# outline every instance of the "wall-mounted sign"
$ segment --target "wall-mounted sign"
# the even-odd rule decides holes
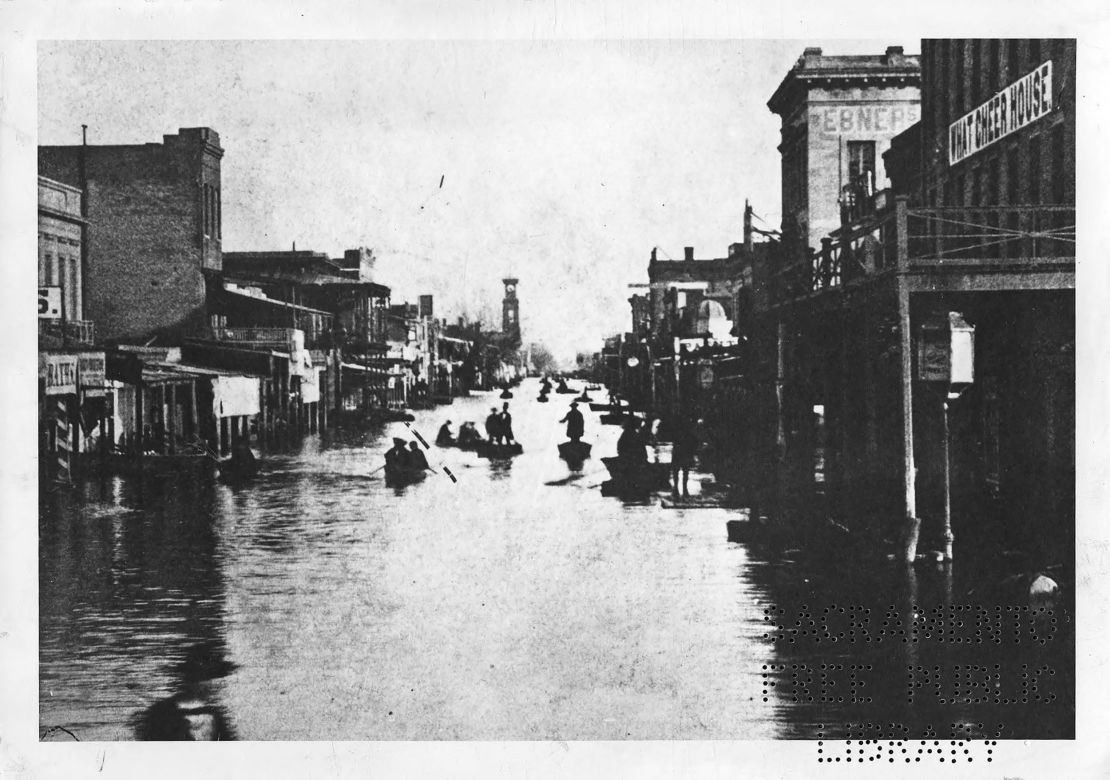
[[[72,354],[66,355],[39,353],[39,376],[44,382],[44,391],[46,395],[58,395],[73,394],[77,392],[78,372],[78,356]]]
[[[62,287],[57,286],[38,287],[38,317],[41,319],[60,319],[62,315]]]
[[[81,387],[103,389],[106,381],[105,356],[104,352],[91,352],[78,354],[78,379]]]
[[[950,125],[948,151],[950,165],[954,165],[990,145],[1050,113],[1053,107],[1052,82],[1052,61],[1047,61],[1009,86],[997,93],[993,97]]]
[[[848,135],[866,137],[870,134],[889,136],[899,133],[918,121],[920,112],[919,106],[914,104],[894,104],[890,105],[858,105],[827,107],[811,112],[808,129],[810,133],[819,133],[826,136],[837,136]]]

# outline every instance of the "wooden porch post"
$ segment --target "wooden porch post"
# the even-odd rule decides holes
[[[175,443],[175,438],[177,434],[176,405],[176,383],[172,383],[168,385],[168,399],[164,405],[163,421],[166,432],[166,438],[168,454],[172,455],[176,452]]]
[[[916,512],[916,501],[913,422],[913,396],[912,392],[913,370],[912,339],[909,290],[905,277],[899,275],[897,289],[901,354],[901,377],[903,428],[903,474],[905,529],[903,550],[906,562],[915,561],[920,521]]]

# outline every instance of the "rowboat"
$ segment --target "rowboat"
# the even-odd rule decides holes
[[[523,453],[523,447],[519,443],[509,444],[492,444],[488,442],[483,442],[475,446],[475,451],[478,456],[482,458],[493,459],[504,459],[514,457]]]
[[[259,468],[257,461],[246,463],[230,458],[219,461],[217,465],[219,473],[218,478],[221,482],[232,484],[242,483],[254,478],[258,474]]]
[[[385,476],[386,484],[392,487],[399,487],[419,482],[425,479],[427,472],[421,468],[413,468],[398,466],[387,466],[385,469]]]
[[[580,462],[590,457],[592,446],[588,443],[577,441],[567,441],[558,445],[558,450],[561,458],[570,462]]]
[[[626,488],[632,490],[650,490],[667,488],[670,484],[670,474],[669,465],[664,463],[632,462],[616,457],[601,458],[617,488]]]

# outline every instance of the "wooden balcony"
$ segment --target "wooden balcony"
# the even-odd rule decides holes
[[[912,208],[900,197],[890,208],[848,226],[822,241],[821,251],[785,263],[772,276],[772,293],[775,304],[809,297],[890,273],[995,273],[1001,271],[1025,272],[1075,267],[1075,209],[1073,205]]]
[[[93,321],[79,320],[65,320],[39,319],[38,333],[40,345],[50,347],[73,346],[89,346],[94,344],[95,338],[95,329]]]

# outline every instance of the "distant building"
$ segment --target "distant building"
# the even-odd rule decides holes
[[[504,278],[503,282],[505,291],[503,306],[502,332],[505,346],[519,347],[521,343],[521,334],[519,314],[519,302],[516,291],[519,280],[515,278]]]
[[[881,55],[854,56],[824,55],[821,48],[808,46],[771,97],[767,106],[782,119],[781,144],[783,234],[789,239],[801,242],[801,247],[819,247],[820,239],[841,225],[843,208],[851,209],[888,183],[881,156],[893,137],[918,121],[920,114],[920,67],[917,55],[905,55],[902,48],[891,46]]]
[[[87,318],[96,322],[99,336],[108,341],[176,343],[185,335],[200,335],[207,331],[206,288],[209,276],[221,270],[221,160],[223,152],[217,132],[207,128],[183,128],[175,135],[165,135],[161,144],[40,146],[38,152],[39,174],[87,192],[86,218],[96,227],[87,234],[83,305]]]

